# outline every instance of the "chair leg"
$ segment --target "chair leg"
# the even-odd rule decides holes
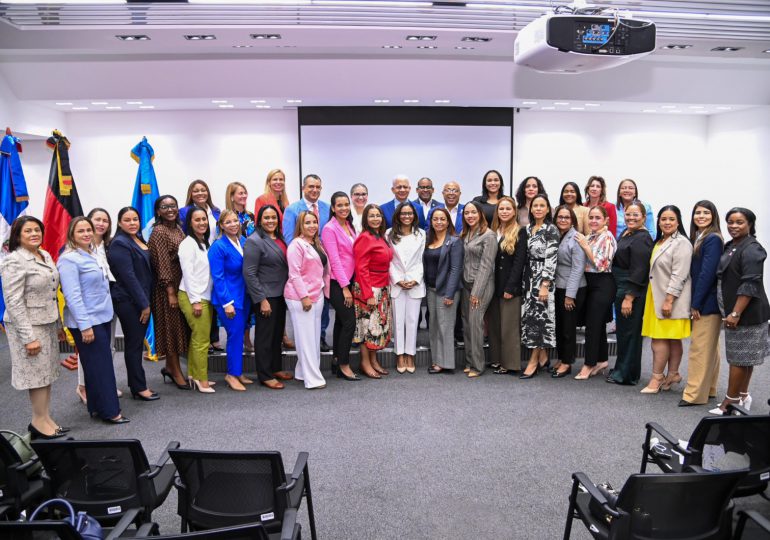
[[[740,512],[739,518],[735,529],[733,539],[737,540],[741,540],[746,521],[748,516],[744,512]]]
[[[571,536],[571,532],[572,522],[575,518],[575,511],[576,499],[578,488],[578,482],[575,480],[573,480],[573,484],[571,492],[569,499],[569,505],[563,540],[569,540]]]
[[[305,477],[305,492],[307,503],[308,515],[309,523],[311,531],[311,540],[317,540],[316,528],[313,504],[312,500],[312,496],[311,487],[309,476],[309,469],[306,463],[303,473]]]

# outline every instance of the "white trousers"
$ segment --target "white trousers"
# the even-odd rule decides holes
[[[416,355],[416,345],[419,316],[422,298],[410,298],[403,290],[399,296],[391,299],[392,305],[395,354],[400,355],[407,354],[412,356]]]
[[[286,301],[293,328],[297,357],[297,362],[293,378],[304,382],[305,387],[309,389],[327,384],[320,370],[320,355],[321,321],[324,302],[322,295],[317,301],[313,303],[311,309],[307,312],[303,310],[301,301],[287,299]]]

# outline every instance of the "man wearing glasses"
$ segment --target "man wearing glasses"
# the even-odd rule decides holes
[[[444,204],[433,199],[434,189],[433,184],[431,179],[427,177],[422,177],[417,184],[417,192],[418,198],[413,201],[412,200],[413,206],[419,205],[424,216],[429,216],[432,210],[437,207],[444,207]],[[429,228],[429,223],[426,219],[425,228],[426,232]]]

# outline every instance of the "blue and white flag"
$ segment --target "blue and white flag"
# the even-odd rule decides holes
[[[7,253],[11,225],[16,218],[24,214],[29,203],[28,193],[19,155],[21,151],[21,140],[11,134],[11,130],[7,127],[6,134],[0,143],[0,243],[3,247],[0,251],[0,261]],[[0,282],[0,325],[5,311],[5,306]]]

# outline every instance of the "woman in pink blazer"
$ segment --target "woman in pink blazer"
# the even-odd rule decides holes
[[[312,212],[304,211],[299,214],[294,233],[294,238],[287,250],[288,280],[284,290],[284,294],[294,330],[297,356],[297,362],[294,378],[304,382],[306,389],[316,389],[325,388],[326,382],[320,371],[321,320],[324,298],[329,289],[328,256],[321,245],[318,235],[318,219]]]
[[[354,270],[353,245],[356,235],[352,217],[349,197],[343,192],[337,192],[332,195],[330,203],[330,218],[321,234],[323,246],[329,257],[330,275],[331,279],[330,283],[329,300],[335,312],[335,322],[333,332],[333,355],[332,372],[337,371],[337,377],[350,381],[357,381],[361,379],[349,367],[349,355],[355,331],[356,322],[353,304],[352,285]]]

